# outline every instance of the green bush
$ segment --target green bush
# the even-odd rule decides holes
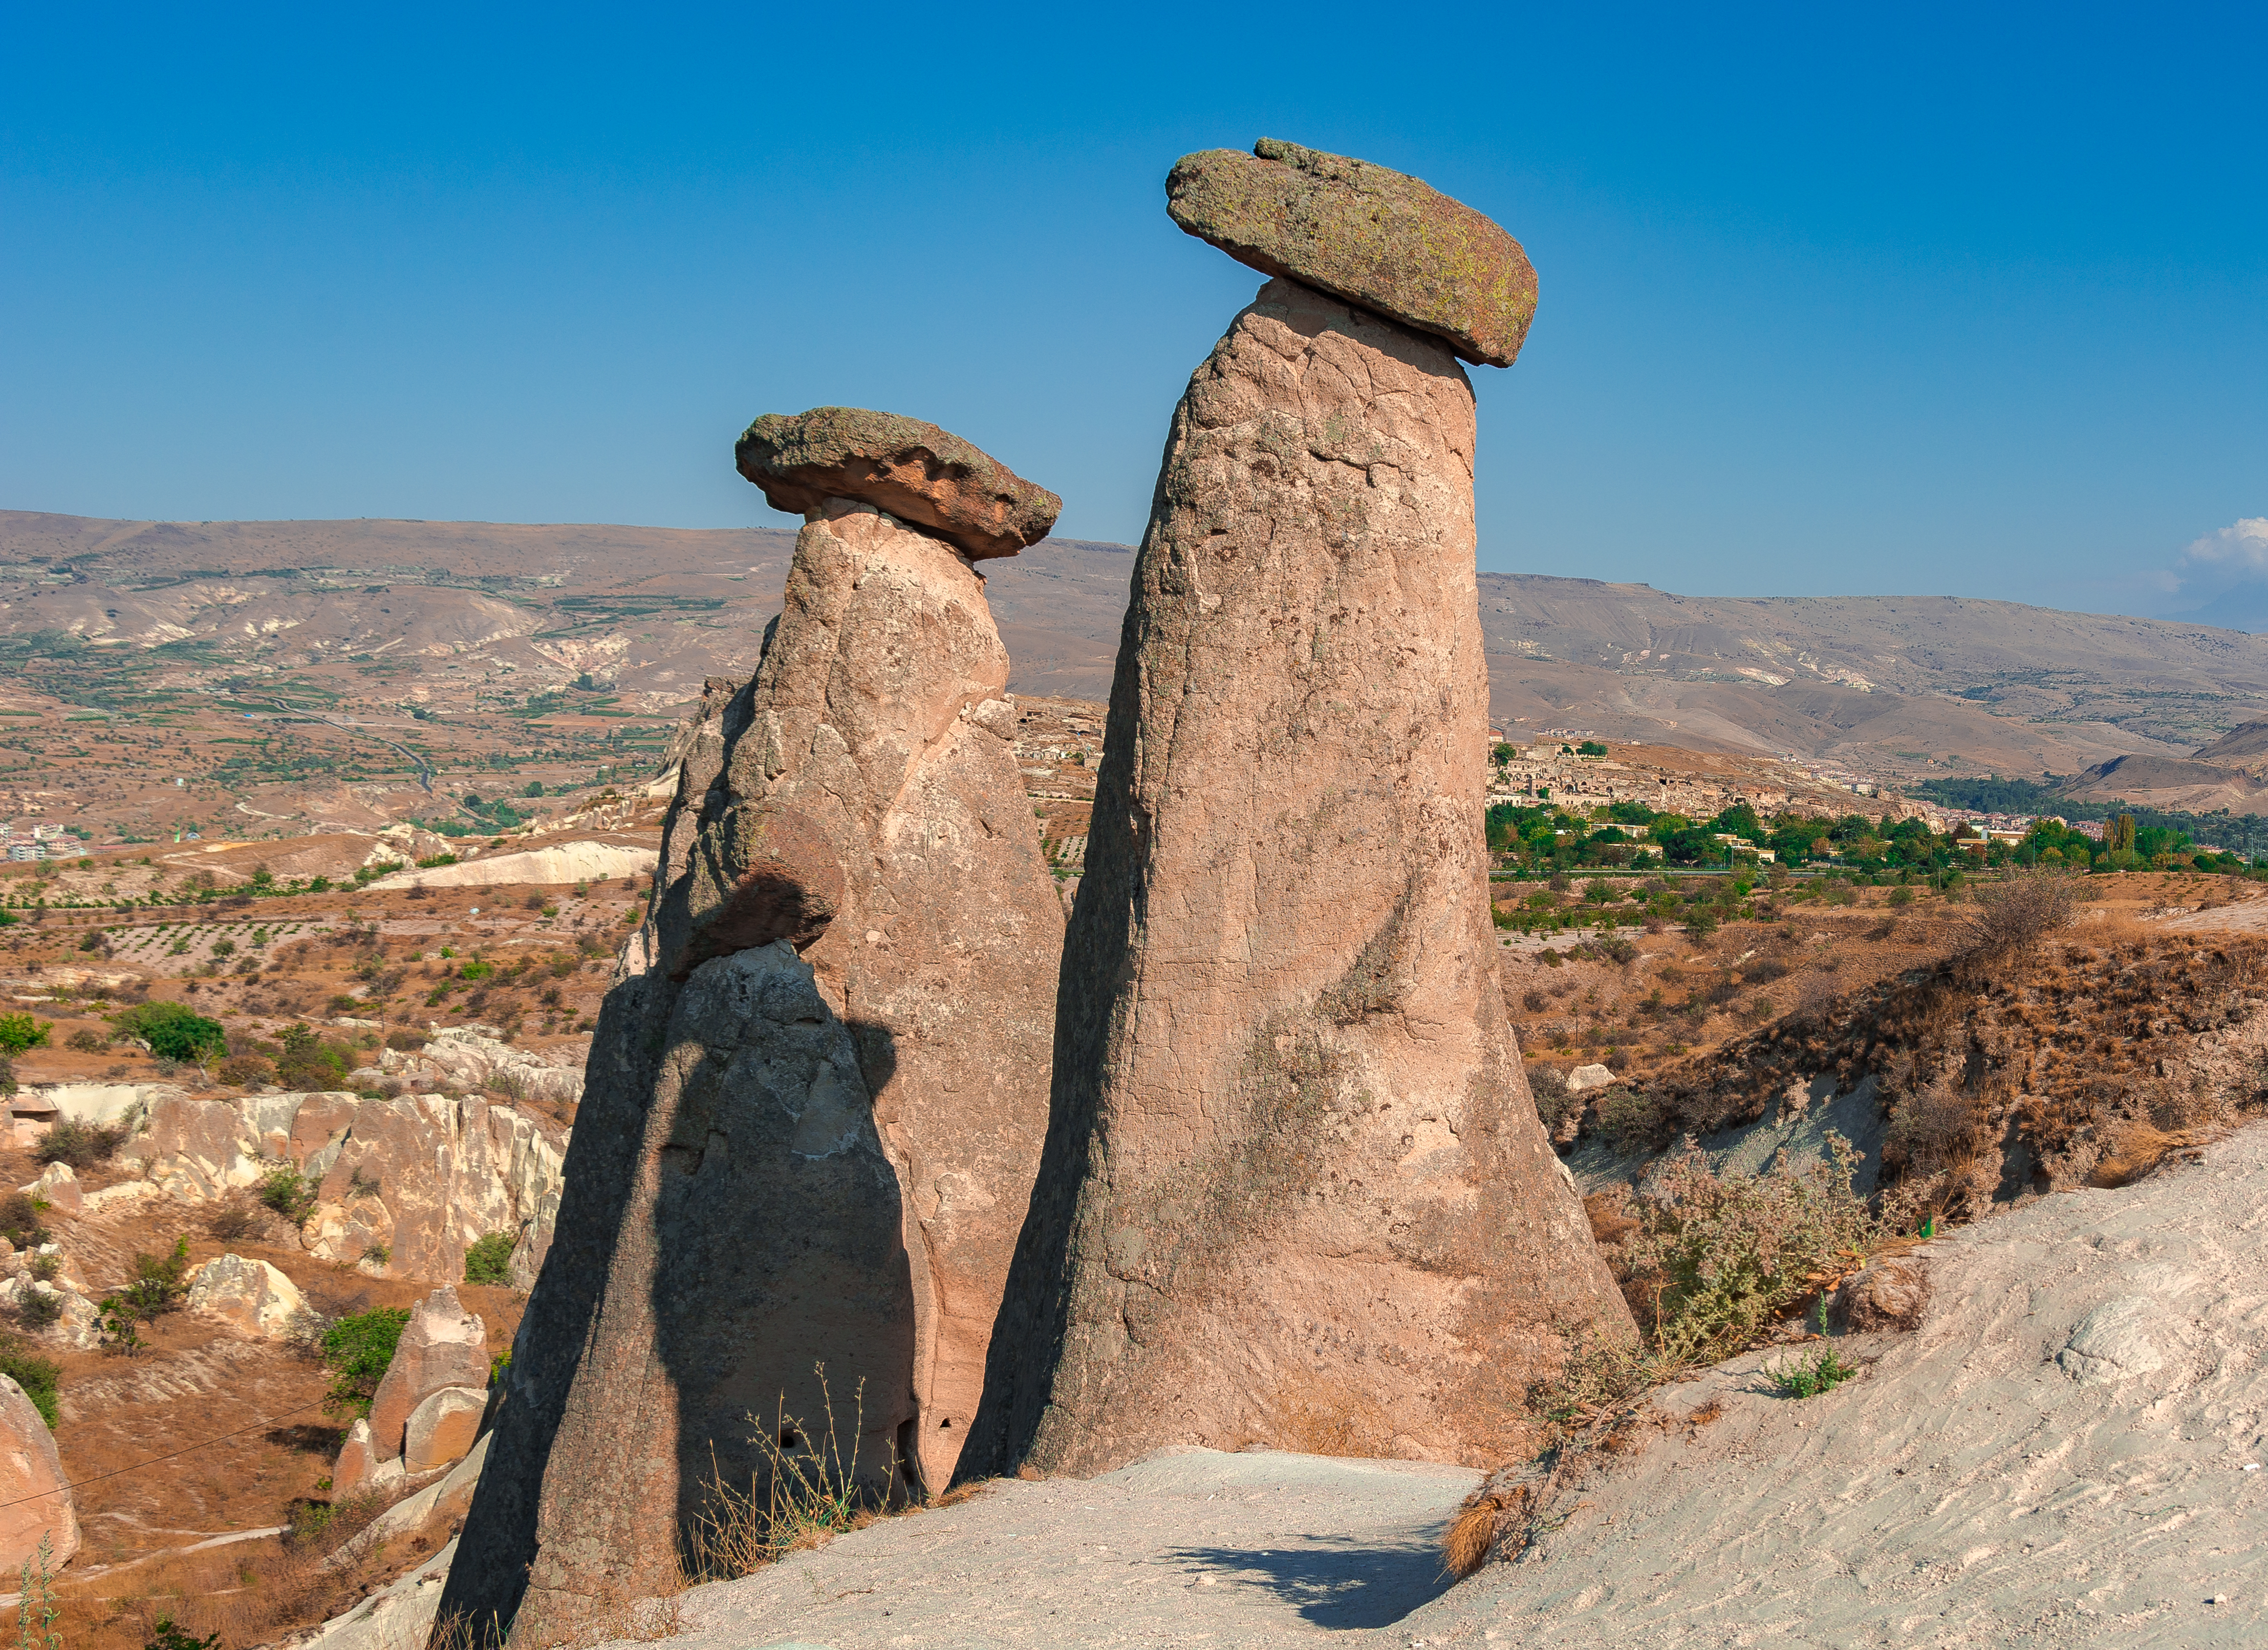
[[[225,1049],[225,1034],[218,1022],[197,1014],[182,1004],[166,1000],[138,1004],[109,1017],[118,1033],[146,1042],[153,1054],[160,1057],[189,1062],[220,1055]]]
[[[177,1308],[187,1292],[185,1275],[190,1263],[187,1237],[180,1237],[170,1253],[160,1256],[138,1252],[135,1257],[135,1278],[114,1297],[128,1316],[152,1322],[161,1315]]]
[[[322,1403],[327,1412],[338,1416],[367,1417],[376,1391],[394,1356],[409,1315],[409,1308],[380,1308],[342,1318],[323,1333],[320,1344],[323,1359],[333,1378]]]
[[[37,1355],[18,1336],[0,1336],[0,1373],[15,1381],[25,1391],[52,1431],[57,1423],[61,1366],[54,1360]]]
[[[18,1086],[12,1061],[4,1056],[0,1056],[0,1098],[11,1097],[18,1092]]]
[[[0,1013],[0,1054],[10,1055],[21,1053],[33,1048],[48,1046],[52,1022],[37,1021],[30,1013]]]
[[[502,1285],[509,1282],[509,1261],[516,1241],[515,1234],[508,1231],[487,1234],[469,1246],[466,1254],[464,1281],[470,1284]]]
[[[317,1198],[317,1183],[301,1175],[298,1169],[286,1163],[269,1171],[259,1182],[254,1194],[262,1204],[296,1224],[304,1222],[313,1210]]]
[[[221,1634],[217,1631],[201,1639],[178,1625],[171,1616],[161,1614],[157,1617],[152,1635],[145,1643],[144,1650],[219,1650]]]
[[[276,1080],[286,1088],[303,1091],[339,1089],[355,1064],[351,1050],[339,1043],[324,1042],[305,1024],[288,1027],[278,1035],[282,1050],[276,1063]]]

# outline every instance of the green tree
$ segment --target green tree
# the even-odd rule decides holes
[[[225,1050],[225,1034],[218,1022],[200,1015],[179,1002],[155,1001],[133,1005],[108,1018],[119,1033],[147,1042],[152,1053],[165,1058],[190,1061],[219,1057]]]
[[[35,1020],[29,1013],[0,1013],[0,1055],[13,1055],[48,1044],[52,1023]]]

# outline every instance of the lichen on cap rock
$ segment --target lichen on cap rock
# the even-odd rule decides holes
[[[1451,343],[1461,359],[1506,367],[1516,358],[1535,312],[1537,291],[1535,271],[1518,241],[1487,217],[1405,174],[1360,160],[1263,137],[1250,155],[1231,150],[1199,151],[1177,161],[1167,179],[1168,212],[1176,225],[1264,274],[1288,277]]]
[[[907,523],[935,532],[974,560],[1013,555],[1046,536],[1062,510],[1058,496],[1019,476],[969,443],[931,424],[893,414],[845,407],[821,407],[799,415],[766,414],[753,422],[736,446],[736,467],[778,510],[808,515],[830,497],[869,503]]]

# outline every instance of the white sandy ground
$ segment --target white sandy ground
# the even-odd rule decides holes
[[[764,1650],[1311,1644],[1545,1646],[2210,1646],[2268,1642],[2268,1129],[2254,1128],[2130,1188],[2040,1198],[1926,1247],[1936,1300],[1920,1332],[1842,1341],[1865,1373],[1831,1394],[1800,1403],[1771,1396],[1754,1354],[1657,1394],[1652,1442],[1557,1504],[1565,1521],[1526,1553],[1453,1587],[1440,1576],[1433,1543],[1476,1476],[1450,1467],[1181,1450],[1088,1482],[999,1483],[962,1505],[879,1523],[744,1580],[696,1589],[681,1600],[682,1650]],[[379,1650],[379,1637],[342,1634],[324,1650]],[[409,1646],[418,1601],[402,1596],[396,1631]],[[1714,1397],[1722,1418],[1696,1427],[1680,1419]]]
[[[655,870],[659,857],[655,850],[595,841],[578,841],[424,869],[409,869],[374,880],[369,886],[374,890],[398,889],[421,885],[431,888],[480,887],[514,884],[563,884],[648,874]]]

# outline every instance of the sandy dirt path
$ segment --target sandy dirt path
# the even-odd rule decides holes
[[[698,1589],[684,1598],[685,1632],[668,1644],[728,1650],[822,1646],[833,1650],[914,1646],[971,1650],[1201,1644],[1238,1647],[1366,1641],[1449,1587],[1437,1547],[1443,1527],[1480,1475],[1440,1465],[1185,1449],[1087,1481],[999,1482],[960,1505],[880,1523],[745,1580]]]
[[[2213,1646],[2268,1642],[2268,1129],[2253,1128],[2129,1188],[2042,1197],[1923,1249],[1937,1295],[1918,1333],[1845,1339],[1863,1375],[1828,1395],[1800,1403],[1774,1396],[1756,1353],[1660,1392],[1653,1441],[1554,1505],[1559,1523],[1514,1562],[1496,1562],[1454,1587],[1440,1579],[1433,1542],[1475,1475],[1448,1468],[1263,1454],[1173,1453],[1094,1480],[1000,1484],[959,1506],[879,1524],[750,1579],[687,1595],[679,1643],[725,1650],[1343,1644],[1555,1646]],[[1683,1418],[1714,1401],[1721,1417],[1697,1426]]]

